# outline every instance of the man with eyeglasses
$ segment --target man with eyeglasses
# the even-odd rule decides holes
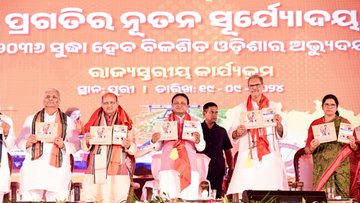
[[[131,182],[131,178],[134,165],[134,158],[133,156],[136,152],[135,135],[131,131],[133,122],[125,111],[118,103],[118,97],[112,93],[106,93],[102,96],[101,107],[96,110],[86,124],[83,129],[84,138],[81,143],[82,144],[82,148],[85,152],[89,151],[87,166],[83,183],[83,187],[85,200],[93,202],[98,201],[102,201],[106,203],[113,202],[121,202],[127,199]],[[116,125],[126,125],[128,133],[126,138],[123,139],[121,144],[112,144],[108,145],[96,144],[90,144],[90,140],[97,135],[90,134],[90,126],[113,126]]]
[[[244,190],[284,190],[288,189],[288,183],[286,175],[285,166],[281,156],[277,140],[283,138],[286,134],[286,129],[282,122],[282,118],[280,115],[281,105],[271,101],[263,94],[263,78],[258,75],[251,75],[248,80],[248,85],[250,94],[245,102],[244,102],[232,109],[233,117],[230,115],[226,115],[233,120],[229,132],[238,148],[238,152],[235,156],[236,158],[234,171],[227,193],[230,194],[236,194],[232,196],[237,200],[238,198],[238,194],[242,194]],[[274,120],[276,124],[275,126],[247,129],[244,124],[240,124],[240,116],[241,112],[247,112],[260,110],[264,108],[270,108],[275,111]]]
[[[225,173],[226,173],[226,166],[224,156],[225,155],[228,168],[228,180],[230,180],[233,170],[233,159],[231,150],[232,146],[231,142],[225,129],[217,124],[218,112],[218,106],[212,102],[208,102],[203,106],[203,110],[204,122],[201,124],[206,144],[205,150],[202,152],[205,154],[211,159],[209,164],[207,178],[211,184],[211,189],[216,189],[216,198],[220,198],[223,194],[222,185]]]
[[[63,112],[58,108],[61,102],[59,90],[51,88],[46,90],[44,94],[43,103],[44,108],[39,111],[34,115],[28,116],[25,121],[22,129],[16,143],[18,148],[22,150],[27,154],[20,171],[20,188],[22,195],[22,201],[47,201],[66,200],[69,195],[69,187],[72,175],[71,170],[70,155],[80,149],[80,143],[74,122]],[[50,124],[48,123],[55,123],[57,127],[52,128],[50,132],[45,136],[52,136],[50,141],[39,140],[39,127]]]

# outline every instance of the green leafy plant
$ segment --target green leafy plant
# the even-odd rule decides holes
[[[267,194],[260,200],[255,200],[257,201],[253,200],[250,200],[251,203],[274,203],[278,198],[277,196],[273,196],[269,197],[269,193]]]

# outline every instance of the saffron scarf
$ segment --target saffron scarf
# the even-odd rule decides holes
[[[250,129],[249,131],[253,144],[256,144],[257,148],[257,150],[258,160],[261,161],[263,156],[269,154],[270,152],[269,147],[269,143],[267,139],[267,135],[266,128],[260,128],[258,129]],[[269,99],[262,94],[261,97],[259,104],[259,110],[263,109],[264,108],[268,108],[269,106]],[[249,95],[246,106],[247,107],[247,111],[253,111],[254,109],[252,103],[251,96]],[[260,136],[260,132],[261,134],[263,136]]]
[[[182,140],[182,134],[184,122],[180,123],[179,118],[173,113],[171,113],[168,118],[167,120],[170,121],[177,121],[178,125],[178,139],[174,144],[173,148],[176,148],[178,152],[178,158],[174,161],[175,163],[175,170],[179,172],[180,186],[180,191],[182,191],[191,184],[191,168],[189,159],[187,151],[185,147],[185,140]],[[191,116],[187,113],[185,113],[185,117],[184,120],[191,120]]]
[[[67,122],[67,116],[59,109],[58,108],[55,121],[58,125],[58,135],[56,136],[60,137],[64,141],[66,136]],[[51,152],[50,165],[59,168],[62,166],[63,157],[61,149],[55,144],[53,144],[53,147]],[[38,141],[32,145],[31,153],[32,157],[32,160],[35,160],[42,156],[43,152],[43,143],[39,141]],[[42,109],[42,110],[36,113],[33,119],[32,124],[32,134],[35,134],[35,126],[36,122],[44,122],[44,119],[45,109]]]
[[[119,145],[110,145],[109,148],[107,155],[107,175],[117,175],[120,167],[118,160],[122,159],[121,158],[121,155],[123,151],[123,147]],[[84,134],[90,131],[90,127],[93,126],[101,126],[103,121],[105,120],[104,113],[102,107],[100,107],[94,112],[88,122],[84,127],[82,133]],[[122,108],[119,104],[118,109],[114,119],[113,117],[113,124],[120,125],[126,125],[128,128],[129,131],[130,129],[131,131],[133,122],[132,121],[128,115]],[[90,150],[90,151],[93,155],[98,154],[100,154],[100,145],[93,145]],[[92,170],[94,170],[94,166],[93,165]],[[124,164],[126,163],[121,163]],[[89,164],[89,160],[88,163]],[[88,166],[89,169],[89,165]]]

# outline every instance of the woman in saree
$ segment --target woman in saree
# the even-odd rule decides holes
[[[348,144],[335,141],[323,143],[320,143],[318,139],[314,138],[314,133],[312,127],[316,125],[334,122],[336,135],[338,138],[340,123],[350,123],[347,119],[339,115],[338,108],[339,103],[337,98],[335,95],[329,94],[324,97],[322,101],[322,108],[324,112],[324,116],[315,120],[310,124],[305,150],[306,154],[312,154],[314,163],[313,176],[313,186],[316,191],[324,190],[330,183],[334,187],[337,195],[346,198],[350,196],[350,164],[349,157],[354,151],[358,150],[359,147],[354,136],[348,136],[349,143]]]

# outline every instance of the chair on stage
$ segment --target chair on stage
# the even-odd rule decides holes
[[[210,158],[204,154],[200,153],[197,153],[197,167],[200,177],[200,182],[206,180],[207,180],[208,169],[209,161],[210,163]]]
[[[199,193],[200,197],[202,194],[201,194],[203,190],[207,190],[208,197],[209,195],[210,197],[211,189],[211,185],[210,181],[207,180],[208,168],[208,164],[209,166],[210,159],[207,155],[199,153],[197,155],[197,167],[199,174],[200,181],[199,182]]]
[[[312,184],[313,180],[313,173],[312,175],[313,169],[313,162],[312,155],[309,155],[305,153],[305,149],[301,148],[295,153],[293,161],[294,165],[295,173],[296,184],[302,182],[303,184],[302,190],[307,191],[311,191],[313,188]]]
[[[70,198],[72,193],[73,195],[74,193],[74,198],[73,202],[74,201],[80,201],[80,196],[82,187],[82,183],[80,182],[75,182],[71,181],[69,197],[69,201],[72,201],[71,198]],[[71,173],[72,172],[73,174],[74,170],[74,157],[72,153],[70,156]]]
[[[134,176],[136,165],[136,160],[135,156],[128,156],[130,160],[130,167],[129,171],[130,181],[130,185],[129,189],[128,198],[127,202],[132,202],[132,199],[135,194],[135,190],[139,189],[141,184],[134,182]]]
[[[4,195],[4,200],[10,200],[12,202],[16,202],[17,200],[17,194],[19,190],[19,182],[11,182],[10,185],[10,192]],[[12,157],[8,152],[7,156],[8,154],[8,160],[10,172],[10,175],[12,172],[12,168],[13,162]]]
[[[142,200],[151,200],[152,196],[154,191],[159,191],[159,172],[161,164],[161,154],[154,154],[153,156],[152,154],[151,172],[154,180],[152,180],[146,181],[142,189],[141,201]]]

